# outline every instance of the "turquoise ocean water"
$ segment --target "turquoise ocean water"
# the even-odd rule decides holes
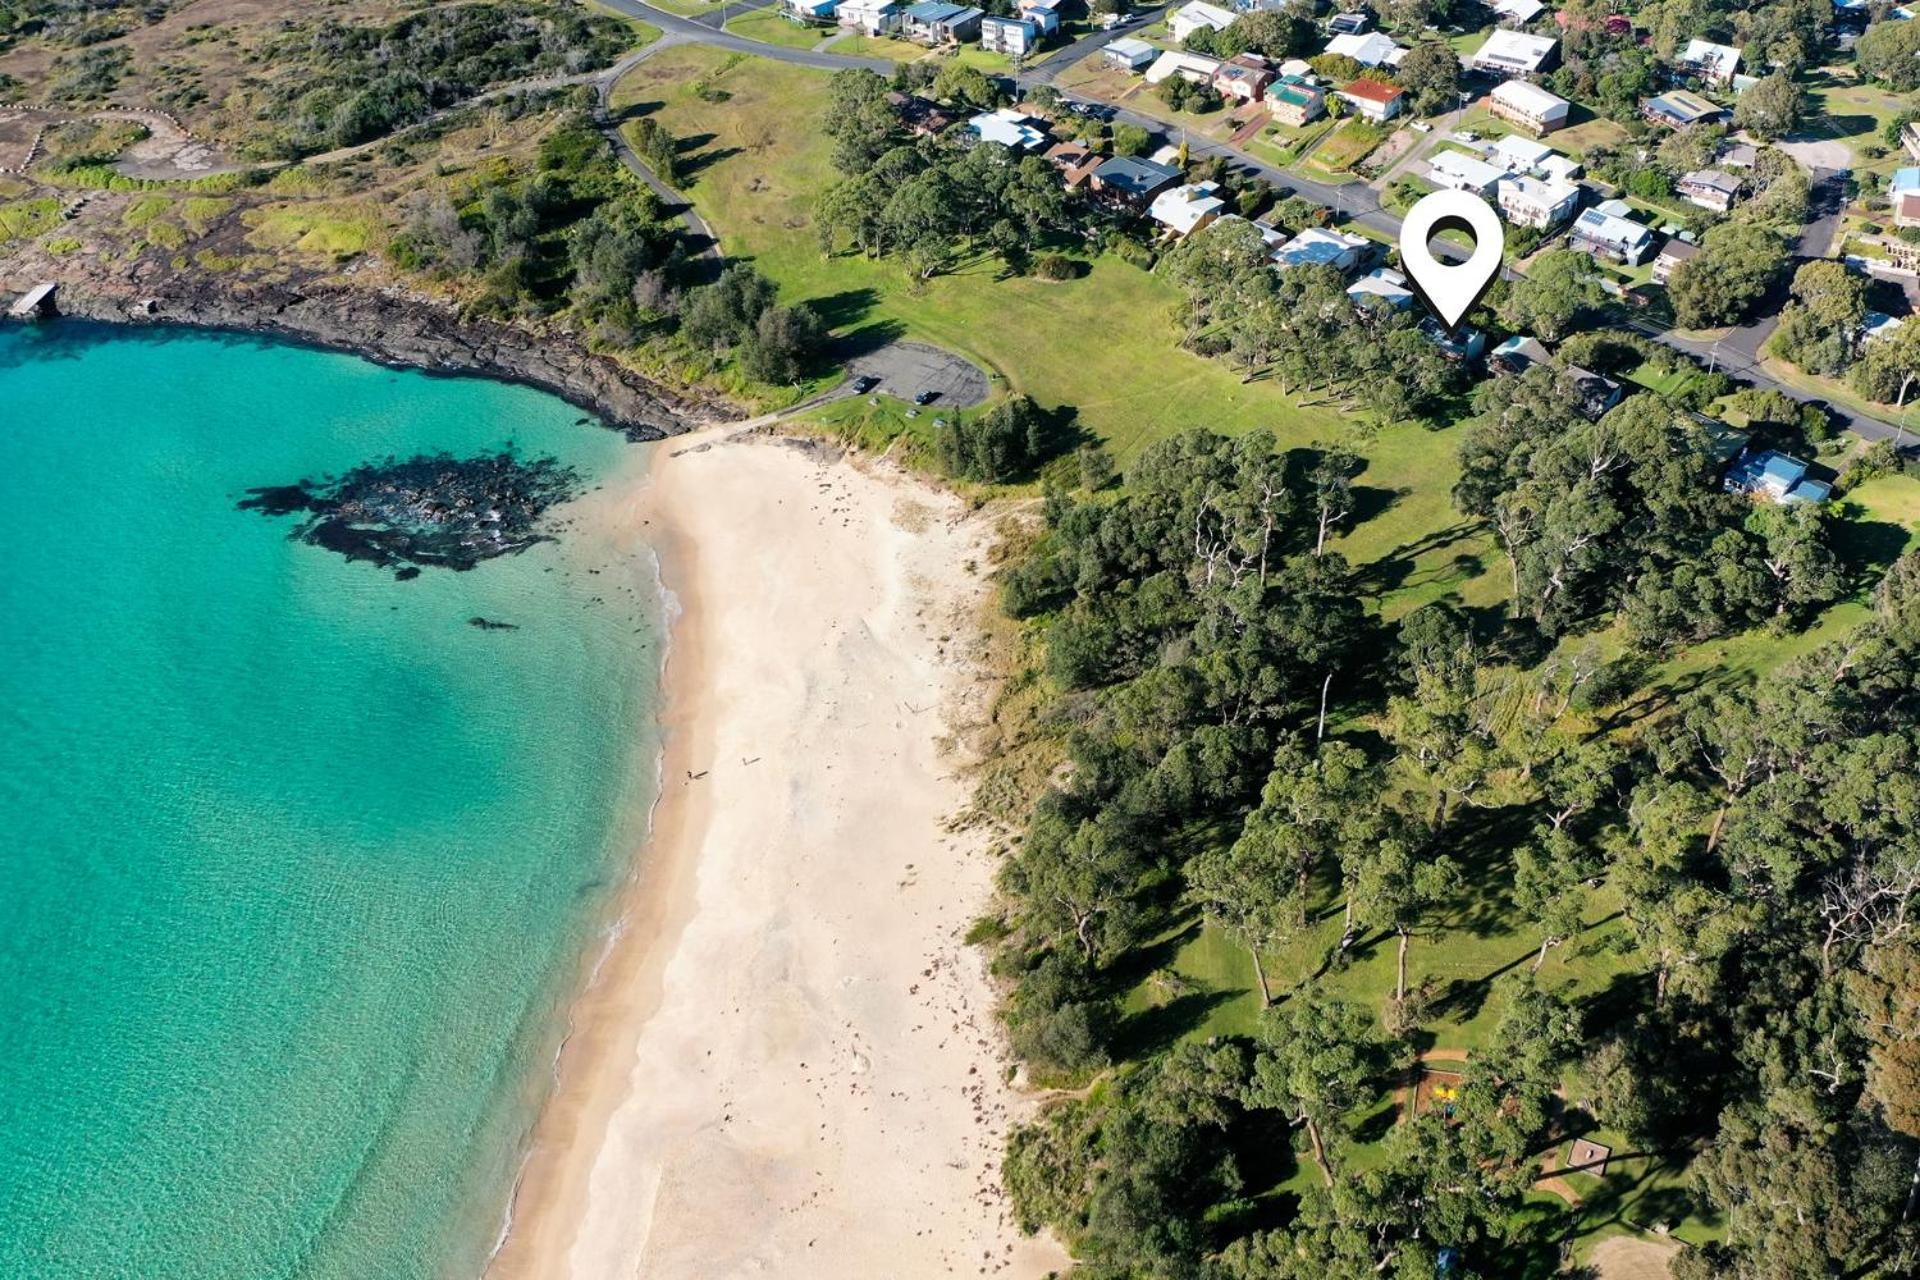
[[[432,449],[553,454],[594,478],[631,459],[633,447],[556,399],[523,388],[391,371],[348,357],[215,335],[58,325],[0,327],[0,1095],[0,1278],[43,1280],[321,1277],[378,1280],[476,1275],[490,1249],[582,959],[593,954],[650,790],[657,609],[629,569],[588,565],[566,539],[460,573],[429,569],[413,582],[287,539],[290,524],[233,508],[242,491]],[[520,624],[514,632],[471,628],[473,615]]]

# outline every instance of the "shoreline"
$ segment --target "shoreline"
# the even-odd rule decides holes
[[[610,921],[606,943],[567,1007],[563,1035],[551,1065],[549,1087],[538,1109],[484,1274],[487,1280],[538,1273],[539,1260],[561,1255],[577,1229],[591,1163],[578,1158],[592,1133],[602,1134],[625,1092],[626,1076],[618,1069],[658,1004],[664,967],[693,907],[692,876],[705,816],[698,792],[669,782],[690,772],[705,743],[698,696],[704,620],[693,581],[681,571],[686,551],[677,529],[644,515],[662,609],[663,635],[655,793]],[[620,483],[636,489],[641,511],[651,511],[666,455],[649,458],[641,474],[621,476]]]
[[[723,400],[680,393],[648,379],[563,333],[546,333],[499,321],[465,319],[437,300],[393,290],[373,290],[316,281],[229,288],[181,274],[136,288],[89,279],[58,278],[52,316],[15,323],[57,323],[62,319],[140,329],[178,327],[261,338],[359,358],[390,368],[408,369],[434,376],[476,376],[539,389],[587,412],[635,443],[657,441],[740,418],[741,411]],[[0,297],[24,293],[35,281],[0,276]]]
[[[571,1005],[550,1093],[533,1126],[487,1280],[758,1275],[793,1277],[970,1272],[1037,1278],[1068,1263],[1054,1242],[1019,1237],[997,1185],[1004,1129],[1032,1106],[1006,1085],[1007,1058],[981,956],[959,939],[992,890],[984,838],[952,832],[946,822],[966,796],[950,760],[931,768],[976,676],[953,636],[985,589],[956,553],[976,548],[983,532],[948,494],[795,441],[737,429],[663,446],[639,482],[609,486],[597,516],[605,529],[649,543],[674,601],[662,686],[660,786],[651,826],[619,901],[610,948]],[[903,688],[942,705],[927,721],[896,707]],[[769,563],[757,578],[750,553],[760,547]],[[845,561],[865,549],[874,571]]]

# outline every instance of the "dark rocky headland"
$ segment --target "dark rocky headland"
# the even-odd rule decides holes
[[[633,441],[656,440],[742,416],[727,402],[687,396],[648,380],[567,333],[541,330],[496,320],[470,318],[433,299],[396,290],[377,290],[329,281],[249,283],[179,272],[159,281],[102,280],[87,273],[59,274],[55,308],[59,315],[116,323],[177,324],[262,335],[352,353],[381,363],[436,373],[481,375],[538,387],[589,411]],[[0,277],[0,297],[22,293],[37,280]]]

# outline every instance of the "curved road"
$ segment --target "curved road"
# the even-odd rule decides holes
[[[763,7],[769,0],[741,0],[696,19],[677,16],[639,0],[602,0],[612,8],[663,29],[663,38],[616,68],[619,73],[662,48],[685,44],[702,44],[819,70],[867,69],[890,75],[896,66],[892,61],[777,46],[736,36],[719,29],[729,17]],[[1760,353],[1778,318],[1770,314],[1713,340],[1688,339],[1645,321],[1628,321],[1628,328],[1697,359],[1710,359],[1739,381],[1779,392],[1796,401],[1819,403],[1855,433],[1870,441],[1905,436],[1888,422],[1829,403],[1820,397],[1775,380],[1760,367]],[[1306,198],[1394,241],[1398,238],[1401,219],[1382,207],[1377,192],[1364,184],[1345,186],[1319,182],[1267,163],[1228,143],[1188,138],[1190,156],[1221,157],[1239,169],[1260,176],[1279,191]],[[1023,88],[1050,84],[1066,69],[1141,25],[1130,25],[1084,36],[1036,67],[1013,77]],[[1840,212],[1835,200],[1844,179],[1831,171],[1817,170],[1813,174],[1821,216],[1800,235],[1795,250],[1808,257],[1823,256]],[[634,157],[610,122],[603,122],[625,162],[663,197],[683,206],[688,202],[665,186]],[[1111,118],[1163,134],[1166,123],[1118,105],[1066,94],[1067,100],[1098,105],[1114,112]],[[687,205],[688,226],[714,244],[711,229]],[[600,87],[603,112],[615,74]],[[1142,15],[1150,19],[1160,11],[1153,8]]]

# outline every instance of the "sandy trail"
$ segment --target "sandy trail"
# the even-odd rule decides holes
[[[644,536],[661,550],[664,578],[683,604],[668,666],[666,788],[621,945],[579,1007],[555,1100],[543,1120],[495,1276],[601,1278],[1041,1276],[1067,1262],[1052,1242],[1022,1239],[1011,1225],[996,1173],[1005,1127],[1028,1106],[1010,1090],[981,955],[959,940],[988,897],[993,868],[979,837],[946,829],[966,794],[946,747],[948,727],[988,693],[961,650],[982,596],[985,528],[953,499],[878,464],[838,461],[781,440],[719,432],[664,444],[646,484],[610,485],[586,519],[611,538]]]

